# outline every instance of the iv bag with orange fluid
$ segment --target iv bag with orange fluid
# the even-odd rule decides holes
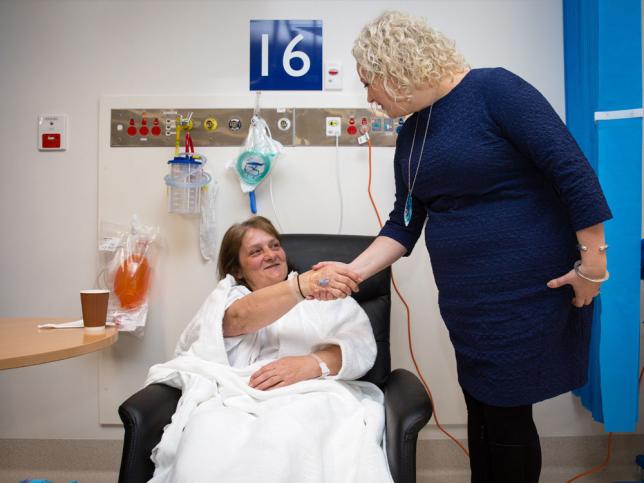
[[[150,292],[152,287],[158,255],[159,227],[142,224],[135,214],[129,226],[101,222],[99,249],[100,270],[97,284],[110,290],[107,320],[117,326],[120,331],[126,331],[142,337],[148,314]]]
[[[122,308],[127,310],[134,309],[143,304],[146,299],[150,281],[151,270],[149,262],[146,256],[148,242],[139,240],[136,244],[136,250],[132,253],[128,253],[121,261],[114,275],[114,292],[118,298]]]

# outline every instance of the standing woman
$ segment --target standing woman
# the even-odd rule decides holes
[[[612,217],[596,175],[556,112],[533,86],[504,68],[470,69],[449,40],[420,20],[399,12],[387,12],[363,28],[352,49],[370,103],[378,103],[390,117],[409,116],[399,134],[394,159],[396,198],[390,217],[371,246],[348,266],[364,280],[411,252],[425,226],[425,237],[439,294],[439,307],[455,349],[459,380],[468,410],[468,439],[473,483],[533,483],[539,480],[541,457],[539,438],[532,416],[532,404],[583,386],[586,380],[593,299],[599,292],[600,283],[608,278],[603,222]],[[323,262],[313,268],[325,267],[341,269],[341,263]],[[320,286],[316,298],[333,298]]]

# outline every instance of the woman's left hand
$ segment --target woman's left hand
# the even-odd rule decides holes
[[[260,390],[268,390],[293,384],[300,381],[316,378],[320,376],[320,369],[316,360],[309,356],[288,356],[279,359],[264,366],[251,375],[249,383],[250,387]]]
[[[592,302],[593,298],[599,295],[600,287],[601,283],[591,282],[583,279],[577,275],[574,268],[564,275],[558,278],[549,281],[546,285],[550,288],[558,288],[568,284],[572,286],[575,295],[572,301],[573,305],[579,308],[588,305]]]

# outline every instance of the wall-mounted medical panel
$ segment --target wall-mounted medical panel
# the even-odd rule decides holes
[[[328,123],[335,119],[339,120],[339,146],[354,146],[359,144],[359,139],[365,132],[369,133],[372,145],[377,146],[395,146],[397,133],[404,122],[404,118],[394,119],[387,117],[385,113],[366,109],[326,108],[296,108],[294,112],[295,125],[294,138],[294,144],[298,146],[332,146],[336,144],[335,136],[328,134]]]
[[[254,109],[232,108],[234,109],[111,109],[111,128],[110,147],[155,147],[174,146],[176,141],[176,129],[179,118],[190,119],[191,126],[190,133],[195,146],[239,146],[245,140]],[[273,138],[285,145],[293,145],[293,109],[262,109],[261,114],[270,127]]]
[[[229,108],[225,109],[111,109],[110,147],[170,147],[176,144],[177,125],[181,119],[190,119],[190,133],[195,146],[210,147],[240,146],[246,138],[253,110],[248,108]],[[356,146],[364,132],[369,132],[372,146],[394,146],[397,134],[403,123],[403,118],[391,119],[382,112],[365,109],[327,108],[262,108],[261,115],[267,123],[274,139],[286,146],[334,146],[338,135],[338,144],[342,146]]]

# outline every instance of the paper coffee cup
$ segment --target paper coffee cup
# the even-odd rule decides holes
[[[83,290],[80,293],[84,328],[88,332],[103,332],[105,329],[109,296],[109,290],[99,289]]]

